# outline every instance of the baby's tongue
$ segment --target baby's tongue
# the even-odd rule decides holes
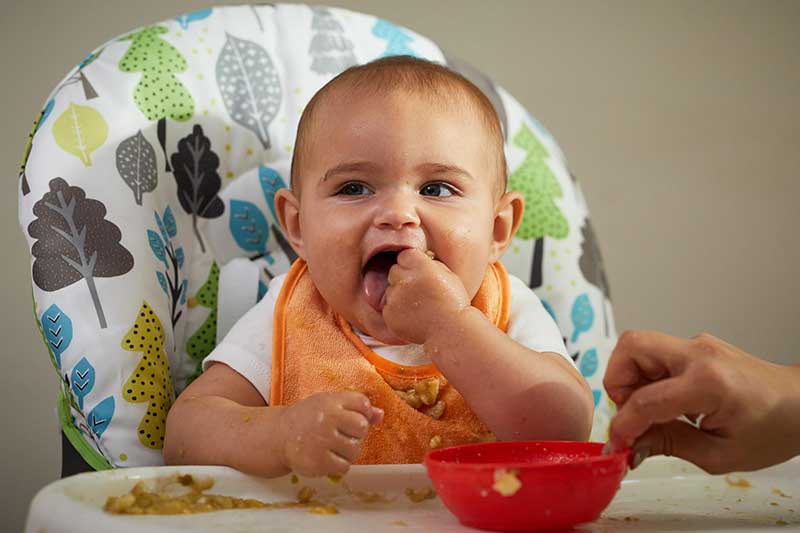
[[[396,261],[397,253],[379,253],[369,261],[365,267],[363,275],[364,280],[363,283],[365,295],[369,305],[381,313],[384,305],[384,297],[388,284],[388,272]]]

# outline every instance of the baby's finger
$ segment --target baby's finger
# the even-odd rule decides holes
[[[361,439],[365,437],[369,430],[369,418],[358,412],[347,410],[341,413],[336,423],[336,428],[339,433],[350,438]]]
[[[719,408],[719,398],[712,392],[698,387],[696,383],[684,376],[666,379],[645,386],[632,393],[629,400],[621,407],[611,423],[610,430],[610,440],[614,448],[618,449],[629,446],[653,425],[669,422],[684,414],[693,412],[712,413]]]
[[[332,450],[326,450],[324,461],[322,468],[323,472],[319,475],[343,475],[347,473],[351,465],[351,462],[341,455]]]
[[[622,335],[613,351],[607,367],[603,382],[605,388],[610,398],[618,405],[624,404],[636,389],[655,380],[672,376],[680,372],[689,356],[691,342],[658,332],[642,331],[628,331]]]
[[[430,257],[425,254],[425,252],[415,248],[408,248],[400,252],[397,257],[397,264],[405,268],[415,268],[430,262]]]
[[[356,460],[360,454],[362,440],[338,433],[330,444],[330,450],[350,463]]]
[[[403,279],[407,279],[410,272],[409,270],[403,267],[398,264],[395,264],[390,268],[387,279],[390,286],[393,285],[398,285]]]
[[[370,400],[362,393],[354,391],[345,391],[338,393],[341,407],[346,410],[359,413],[368,420],[370,419],[372,412],[372,406]]]

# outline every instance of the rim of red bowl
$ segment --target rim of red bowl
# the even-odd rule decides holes
[[[424,464],[445,465],[459,469],[484,469],[495,470],[501,468],[510,469],[508,468],[522,469],[534,467],[538,468],[569,468],[569,467],[590,465],[594,463],[615,462],[623,455],[626,467],[631,453],[631,448],[626,448],[607,455],[600,454],[587,457],[580,457],[564,462],[539,461],[535,462],[514,462],[510,461],[490,462],[477,462],[468,460],[444,459],[436,457],[439,455],[453,453],[463,449],[481,447],[491,447],[507,445],[530,445],[535,444],[541,446],[567,444],[575,446],[576,441],[500,441],[489,443],[474,443],[454,446],[430,451],[424,456]],[[587,447],[595,448],[604,444],[602,443],[585,442],[580,444],[592,445]]]

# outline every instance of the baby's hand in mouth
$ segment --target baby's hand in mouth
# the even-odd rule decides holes
[[[396,263],[391,267],[388,277],[388,286],[384,295],[384,304],[382,310],[384,321],[394,334],[410,343],[424,344],[433,332],[448,320],[453,318],[464,308],[470,305],[470,301],[462,282],[445,264],[435,259],[432,252],[426,252],[416,249],[405,249],[398,254]]]

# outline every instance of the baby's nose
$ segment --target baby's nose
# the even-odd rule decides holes
[[[387,229],[401,229],[407,226],[415,226],[419,225],[420,221],[416,208],[415,202],[404,194],[394,194],[386,196],[383,202],[379,205],[375,215],[375,225],[380,228]]]

